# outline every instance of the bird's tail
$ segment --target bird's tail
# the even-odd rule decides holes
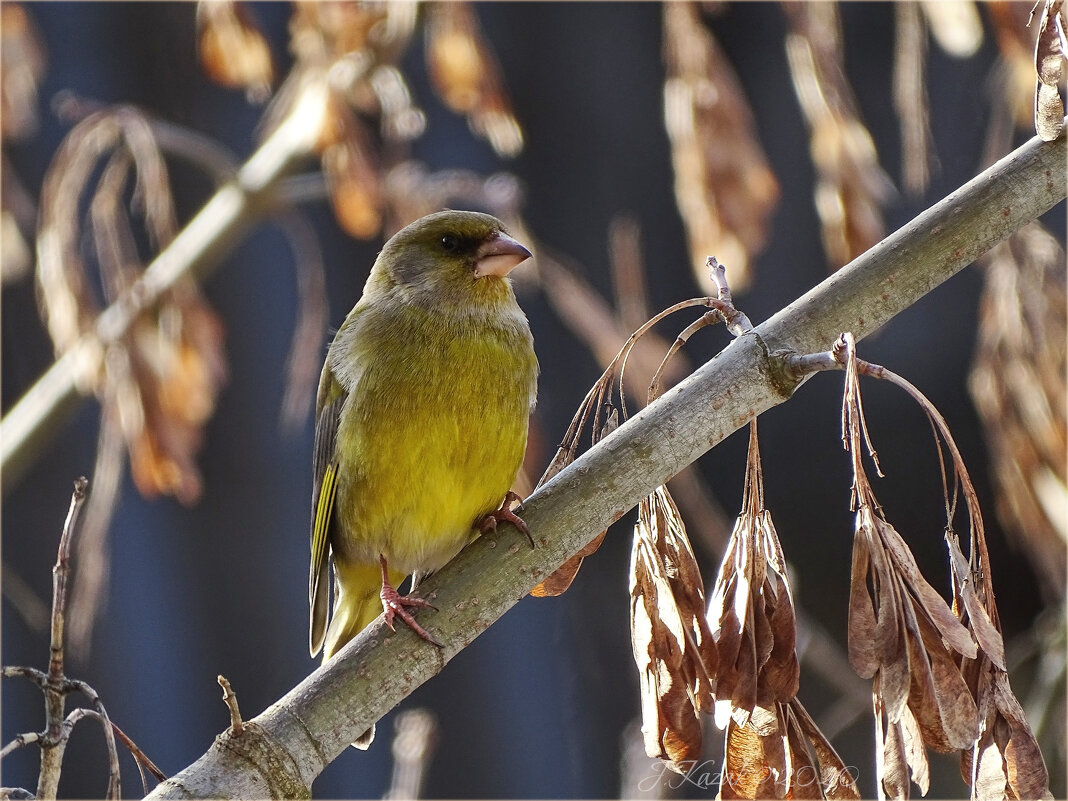
[[[381,572],[379,566],[367,564],[345,564],[335,558],[335,580],[338,593],[333,609],[332,618],[325,636],[324,663],[383,612],[380,598]],[[395,577],[391,570],[390,581],[397,582],[403,580],[403,576]]]
[[[325,636],[324,663],[382,613],[381,594],[381,570],[379,566],[364,564],[343,564],[335,558],[335,584],[338,593],[329,626]],[[365,750],[370,746],[375,734],[374,725],[353,743],[354,747]],[[404,579],[404,575],[390,571],[389,578],[395,588]]]

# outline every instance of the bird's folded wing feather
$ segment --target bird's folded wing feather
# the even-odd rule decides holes
[[[320,398],[321,404],[317,417],[313,462],[313,484],[311,530],[311,558],[309,574],[310,629],[309,648],[313,657],[323,645],[329,616],[329,560],[330,556],[329,535],[337,486],[337,462],[335,456],[335,446],[339,416],[345,397],[328,367],[324,369],[320,385]],[[322,386],[328,381],[335,386]]]

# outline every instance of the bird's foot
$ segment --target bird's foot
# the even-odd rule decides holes
[[[382,572],[382,586],[380,594],[386,624],[394,631],[394,618],[398,617],[402,620],[422,639],[439,648],[444,646],[413,618],[405,607],[437,609],[425,599],[403,596],[389,583],[386,559],[380,555],[380,561]]]
[[[509,491],[506,495],[499,509],[486,515],[477,523],[477,527],[482,534],[486,534],[492,531],[496,531],[498,523],[502,521],[510,522],[525,535],[533,549],[535,546],[533,538],[525,522],[510,509],[511,504],[522,500],[515,492]]]

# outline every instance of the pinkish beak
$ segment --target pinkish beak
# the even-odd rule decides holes
[[[506,234],[499,232],[480,246],[476,254],[476,262],[474,273],[476,278],[488,276],[504,277],[516,266],[532,256],[528,249]]]

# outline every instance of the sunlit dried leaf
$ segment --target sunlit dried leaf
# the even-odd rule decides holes
[[[26,137],[35,132],[38,124],[38,87],[46,67],[46,59],[44,47],[34,24],[24,5],[13,2],[5,2],[0,7],[0,87],[0,133],[4,141]]]
[[[247,5],[229,0],[199,0],[196,17],[198,53],[202,67],[211,79],[226,87],[244,89],[250,102],[262,103],[269,97],[273,76],[273,67],[270,49]]]
[[[821,221],[824,246],[829,260],[835,268],[843,265],[879,241],[884,231],[881,206],[892,195],[892,184],[879,166],[876,151],[869,132],[860,121],[856,105],[842,68],[843,60],[837,6],[831,3],[786,3],[782,6],[790,20],[792,31],[786,39],[787,56],[796,93],[810,130],[810,152],[817,170],[816,205]]]
[[[933,737],[927,744],[940,750],[943,742],[951,749],[957,750],[970,748],[979,736],[979,724],[976,706],[958,667],[952,656],[943,648],[937,633],[926,619],[918,616],[917,623],[929,672],[941,723],[941,731],[937,737],[937,743]]]
[[[876,614],[875,624],[870,636],[874,639],[874,652],[881,664],[893,664],[903,656],[902,606],[904,591],[899,578],[893,568],[882,538],[882,533],[870,508],[862,507],[857,512],[854,546],[861,540],[866,540],[865,545],[870,557],[871,583],[875,591],[874,598]],[[860,590],[866,592],[867,580],[861,576]],[[859,624],[850,626],[850,631],[857,631]]]
[[[596,535],[590,542],[571,557],[553,573],[531,590],[531,595],[537,597],[551,597],[560,595],[567,590],[575,578],[584,558],[594,553],[601,545],[607,533],[606,529]]]
[[[763,506],[763,487],[755,420],[750,427],[750,443],[742,511],[736,521],[709,601],[708,618],[720,656],[716,688],[716,722],[722,729],[728,717],[743,727],[757,708],[770,708],[777,702],[788,702],[796,695],[799,679],[799,666],[795,653],[796,624],[785,561],[770,514]]]
[[[1063,8],[1063,0],[1045,0],[1035,48],[1035,65],[1038,80],[1036,85],[1034,117],[1036,134],[1045,141],[1056,140],[1063,132],[1064,105],[1059,93],[1059,85],[1065,78],[1065,60],[1068,55],[1068,43],[1065,32],[1066,23]]]
[[[984,257],[985,283],[980,309],[979,343],[968,384],[981,418],[993,465],[993,476],[997,486],[997,512],[1005,528],[1025,550],[1048,598],[1064,599],[1068,555],[1068,426],[1065,419],[1068,406],[1068,345],[1068,314],[1064,251],[1054,237],[1036,223],[1019,230]]]
[[[711,710],[711,693],[719,658],[704,616],[705,602],[701,578],[681,520],[666,489],[661,487],[639,504],[639,519],[635,527],[631,567],[631,602],[632,646],[641,684],[643,731],[647,755],[667,760],[673,769],[683,771],[685,762],[699,758],[702,740],[699,712]]]
[[[722,799],[782,798],[781,794],[776,793],[774,777],[764,754],[760,737],[751,725],[738,725],[732,719],[727,726],[722,780],[720,789]]]
[[[297,3],[289,22],[290,48],[296,62],[268,108],[261,130],[267,134],[296,112],[298,118],[315,117],[307,123],[319,132],[317,150],[321,153],[344,140],[356,126],[351,119],[354,112],[379,117],[382,136],[388,140],[406,140],[418,135],[425,125],[422,113],[412,107],[407,87],[395,63],[402,55],[411,37],[416,18],[414,2],[342,2],[305,0]],[[343,209],[355,204],[357,210],[350,222],[358,231],[370,227],[365,202],[343,197]],[[311,108],[307,115],[299,108],[305,97],[324,92],[329,98],[324,108]]]
[[[876,736],[877,773],[881,791],[880,798],[905,799],[909,798],[909,766],[907,761],[900,723],[884,723],[881,706],[877,699],[875,712]]]
[[[968,658],[974,658],[976,651],[976,644],[970,633],[951,611],[945,601],[923,577],[908,547],[893,526],[881,518],[873,516],[875,524],[888,551],[901,575],[916,599],[921,604],[928,617],[941,634],[947,645]]]
[[[913,782],[919,787],[922,795],[926,795],[929,788],[929,765],[922,735],[911,710],[907,707],[902,710],[900,721],[900,731],[903,747],[904,756]]]
[[[1004,759],[998,746],[994,741],[993,730],[987,730],[975,747],[976,769],[973,775],[966,774],[966,778],[972,785],[972,798],[978,801],[1000,801],[1008,795],[1006,791],[1008,783]]]
[[[380,178],[370,150],[356,120],[352,118],[351,133],[340,142],[329,147],[324,151],[322,161],[330,190],[330,197],[335,216],[343,229],[355,238],[368,239],[376,235],[382,227]]]
[[[3,180],[0,184],[0,245],[0,284],[19,281],[28,274],[32,265],[33,258],[27,238],[36,223],[36,209],[34,203],[5,157],[2,169]],[[8,6],[0,6],[0,10]]]
[[[910,672],[911,681],[907,706],[902,710],[901,718],[909,717],[920,735],[923,744],[940,752],[948,752],[953,750],[944,728],[930,659],[924,646],[914,615],[908,620],[909,634],[906,639],[910,662],[913,668]]]
[[[160,298],[156,309],[135,321],[124,336],[108,345],[103,359],[81,378],[101,398],[102,418],[93,492],[86,508],[78,555],[80,568],[73,592],[69,623],[72,648],[86,654],[108,587],[107,532],[122,469],[122,448],[129,451],[133,481],[146,497],[167,492],[190,504],[199,496],[201,483],[195,459],[205,424],[226,371],[219,323],[190,280],[182,280]],[[152,248],[164,248],[174,236],[177,227],[166,170],[148,121],[132,108],[104,109],[88,116],[65,140],[46,178],[39,235],[38,280],[58,353],[94,329],[103,303],[111,304],[130,294],[147,261],[141,254],[132,228],[137,215]],[[82,256],[92,250],[99,276],[91,276]],[[82,220],[82,199],[90,194],[88,220]],[[94,283],[102,287],[102,299],[89,289]]]
[[[62,354],[93,329],[102,307],[82,255],[82,198],[90,192],[90,228],[106,303],[130,291],[147,261],[139,254],[132,231],[132,204],[153,248],[165,248],[178,229],[165,165],[147,120],[132,108],[116,108],[91,113],[65,138],[45,178],[38,236],[38,282],[46,319],[57,353]],[[160,298],[155,310],[137,320],[123,337],[109,345],[107,358],[80,379],[106,403],[114,403],[130,456],[134,481],[143,494],[168,493],[189,504],[199,496],[200,480],[195,461],[205,423],[214,406],[215,396],[225,376],[220,325],[191,279],[180,281]]]
[[[872,598],[868,591],[866,584],[870,564],[868,548],[869,536],[859,536],[859,530],[854,538],[848,612],[848,655],[850,663],[859,676],[866,679],[873,678],[880,664],[876,634],[876,618]]]
[[[806,739],[813,752],[819,768],[819,783],[827,799],[857,799],[861,798],[853,773],[854,769],[847,766],[798,700],[794,699],[789,705],[791,717],[796,723],[799,734]]]
[[[943,751],[971,749],[980,737],[980,711],[960,667],[980,655],[970,629],[959,620],[939,594],[926,582],[905,542],[882,516],[861,460],[861,444],[866,428],[862,417],[857,365],[851,337],[847,335],[846,389],[843,414],[844,438],[852,457],[857,518],[850,609],[850,638],[858,636],[858,644],[850,652],[855,667],[874,672],[877,764],[881,790],[886,797],[908,798],[910,776],[925,793],[930,776],[924,747]],[[962,483],[970,515],[978,510],[973,489],[946,428],[938,427],[954,457],[954,467]],[[879,631],[879,617],[887,603],[893,608],[898,645],[893,648],[879,647],[889,631]],[[875,637],[860,629],[865,624],[871,626],[872,606],[869,584],[876,589]],[[944,423],[928,401],[920,396],[933,424]],[[973,519],[972,533],[981,537],[982,519]],[[886,586],[896,588],[892,595],[878,592]],[[881,367],[883,376],[891,374]]]
[[[725,735],[724,763],[720,778],[721,798],[859,799],[860,795],[851,772],[820,731],[797,698],[787,702],[755,707],[749,720],[743,723],[731,718],[728,722]]]
[[[898,646],[900,652],[883,662],[877,674],[877,694],[881,697],[888,718],[893,724],[898,721],[908,702],[912,671],[915,667],[909,657],[907,646],[903,637]]]
[[[982,23],[974,0],[921,0],[919,5],[922,10],[933,38],[946,53],[957,58],[967,58],[975,54],[983,42],[983,32]]]
[[[949,551],[951,569],[955,578],[955,584],[964,607],[970,627],[984,653],[999,670],[1006,670],[1003,639],[995,624],[991,619],[976,592],[970,566],[960,550],[955,533],[947,533],[946,538]]]
[[[316,0],[301,0],[294,4],[294,11],[289,24],[291,49],[298,60],[314,61],[352,54],[373,46],[382,47],[392,43],[403,26],[390,24],[390,15],[409,17],[412,11],[410,3],[362,2],[320,2]]]
[[[985,712],[982,733],[972,750],[962,751],[961,760],[962,775],[973,785],[972,798],[978,801],[994,801],[1005,798],[1014,799],[1052,798],[1049,791],[1049,777],[1041,751],[1021,708],[1009,685],[1007,673],[995,669],[987,659],[982,658],[969,666],[976,673],[976,693],[980,709]]]
[[[1009,788],[1018,799],[1049,797],[1049,780],[1043,757],[1021,707],[1009,685],[1007,673],[997,672],[994,676],[994,698],[998,713],[1008,724],[1009,737],[1003,748]]]
[[[463,2],[439,2],[428,5],[426,24],[428,70],[436,89],[444,102],[455,111],[467,116],[470,128],[477,135],[487,140],[499,155],[509,157],[517,155],[523,146],[522,131],[512,112],[504,91],[499,67],[482,34],[471,4]]]
[[[972,798],[1048,798],[1048,776],[1038,744],[1009,685],[1007,673],[993,662],[1005,658],[979,501],[963,459],[943,416],[915,386],[886,368],[867,366],[866,370],[903,388],[924,410],[936,435],[946,503],[946,540],[949,547],[955,610],[970,637],[980,644],[971,654],[953,655],[946,647],[954,641],[953,629],[944,626],[940,597],[930,588],[925,592],[917,581],[910,581],[909,604],[902,606],[912,671],[908,710],[915,714],[916,727],[926,745],[943,750],[960,750],[962,772],[972,786]],[[844,439],[853,456],[854,498],[861,506],[877,507],[860,459],[861,431],[867,431],[862,418],[858,379],[858,364],[851,335],[844,334],[847,388],[843,409]],[[969,556],[966,564],[952,526],[958,495],[950,493],[950,477],[946,474],[943,443],[952,459],[952,482],[965,501],[970,531]],[[894,566],[906,574],[917,573],[906,545],[895,535],[890,538]],[[875,701],[878,736],[890,747],[895,733],[882,728],[883,708],[879,685],[881,670],[876,675]],[[953,646],[962,654],[961,642]]]
[[[708,294],[715,294],[704,265],[706,257],[711,254],[730,267],[732,288],[740,292],[751,280],[751,261],[766,243],[768,222],[779,195],[778,185],[761,150],[753,116],[736,74],[709,30],[704,26],[694,3],[674,2],[663,5],[664,49],[667,74],[664,90],[665,123],[672,149],[676,200],[687,230],[691,262],[697,282]]]

